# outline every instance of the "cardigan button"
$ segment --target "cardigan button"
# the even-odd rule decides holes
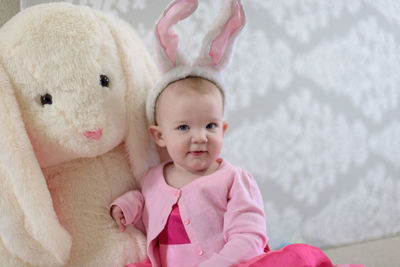
[[[189,219],[185,219],[184,222],[185,226],[186,225],[190,224],[190,220]]]
[[[197,253],[200,257],[201,256],[204,254],[204,251],[200,249]]]
[[[175,191],[174,194],[175,197],[178,197],[180,193],[178,192],[180,191]]]

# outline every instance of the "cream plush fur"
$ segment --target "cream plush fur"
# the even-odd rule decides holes
[[[88,8],[64,3],[54,3],[35,6],[18,13],[0,29],[0,266],[48,266],[111,267],[141,261],[146,258],[144,234],[132,227],[121,233],[109,215],[108,206],[113,199],[128,190],[139,187],[133,176],[139,177],[151,166],[158,162],[158,156],[147,132],[145,113],[145,101],[148,89],[152,86],[157,74],[152,62],[138,37],[128,24]],[[102,128],[102,136],[98,141],[84,136],[86,131],[93,131]],[[52,95],[52,104],[41,105],[41,97],[46,94]],[[100,75],[107,75],[110,81],[108,88],[100,85]]]

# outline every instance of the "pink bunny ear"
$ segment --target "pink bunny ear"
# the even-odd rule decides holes
[[[228,9],[229,14],[223,13],[218,17],[221,17],[214,28],[210,31],[204,39],[202,49],[198,59],[197,60],[195,65],[199,65],[203,66],[207,65],[213,67],[219,71],[225,68],[229,63],[231,57],[232,51],[236,38],[244,26],[245,24],[245,15],[240,0],[229,0],[227,3],[228,7],[222,8],[222,12],[227,12]]]
[[[157,51],[158,55],[158,60],[164,71],[176,66],[179,61],[184,61],[183,56],[179,53],[178,48],[178,36],[172,27],[180,21],[184,19],[193,13],[196,9],[198,4],[198,0],[176,0],[170,4],[170,5],[164,13],[155,27],[156,41],[159,42]]]
[[[239,0],[235,3],[235,7],[232,15],[227,22],[221,32],[214,40],[211,44],[210,49],[209,55],[212,59],[211,66],[215,66],[220,64],[226,50],[231,39],[237,32],[239,30],[244,26],[245,20],[244,12]]]

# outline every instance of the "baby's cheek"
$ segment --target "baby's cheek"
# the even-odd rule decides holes
[[[221,153],[223,143],[223,139],[221,136],[221,138],[215,141],[214,148],[214,153],[217,155],[215,156],[219,156],[220,152]]]

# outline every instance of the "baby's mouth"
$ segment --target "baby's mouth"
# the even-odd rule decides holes
[[[195,151],[190,151],[190,154],[197,157],[200,156],[201,156],[207,152],[208,151],[201,150],[197,150]]]

